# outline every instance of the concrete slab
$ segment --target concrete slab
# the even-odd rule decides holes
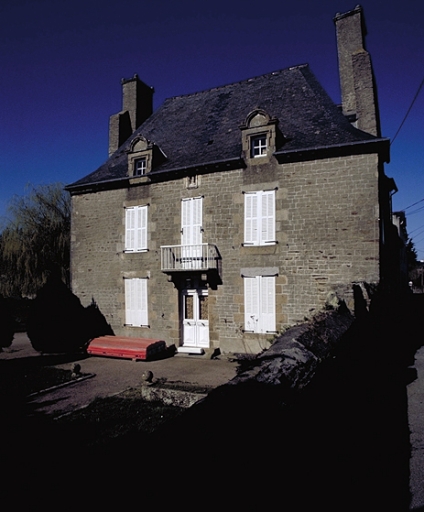
[[[78,360],[82,373],[96,374],[94,377],[32,398],[31,403],[35,413],[41,413],[56,416],[68,413],[79,408],[87,406],[96,398],[112,396],[132,387],[140,386],[144,379],[143,374],[148,371],[152,371],[154,380],[160,379],[169,382],[182,382],[201,387],[214,388],[226,383],[236,375],[237,364],[225,357],[218,359],[209,359],[201,357],[171,357],[164,359],[152,361],[136,361],[103,357],[87,356],[86,358]],[[33,349],[28,338],[25,333],[17,333],[11,346],[0,353],[0,359],[8,359],[25,357],[44,357]],[[55,365],[59,368],[68,369],[72,368],[73,362]]]

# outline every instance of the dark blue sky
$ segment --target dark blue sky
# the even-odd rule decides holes
[[[143,81],[155,88],[155,109],[167,98],[217,86],[306,62],[335,102],[340,103],[334,19],[336,13],[354,9],[355,0],[268,0],[257,4],[243,0],[204,2],[200,0],[158,0],[149,2],[140,0],[67,0],[3,0],[0,4],[0,67],[1,71],[0,118],[0,216],[5,215],[7,203],[14,194],[24,195],[27,186],[55,182],[72,183],[95,169],[107,159],[109,116],[121,109],[121,78],[138,74]],[[383,136],[394,137],[424,77],[424,0],[389,1],[385,0],[363,0],[363,5],[368,33],[365,45],[371,54],[378,87]],[[392,145],[391,163],[386,166],[386,174],[395,179],[400,191],[394,196],[394,210],[407,208],[409,233],[413,237],[420,259],[424,259],[424,86],[407,119]]]

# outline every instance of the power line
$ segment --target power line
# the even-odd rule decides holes
[[[424,225],[422,225],[418,227],[411,231],[408,231],[408,234],[411,235],[414,233],[416,233],[416,235],[414,236],[416,236],[422,232],[424,232]],[[420,231],[417,233],[415,232]]]
[[[418,96],[422,87],[424,84],[424,77],[422,81],[423,82],[421,82],[408,110],[396,133],[391,142],[390,145],[392,145],[397,136],[406,120]]]
[[[408,216],[410,216],[414,214],[418,213],[424,210],[424,206],[421,206],[421,207],[408,213]]]
[[[407,207],[402,209],[402,211],[405,211],[410,208],[424,201],[424,198],[412,204]]]

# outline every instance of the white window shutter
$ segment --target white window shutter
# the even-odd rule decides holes
[[[140,307],[140,325],[144,325],[147,326],[148,324],[148,307],[147,284],[147,279],[140,279],[140,298],[141,302]]]
[[[148,245],[147,239],[147,235],[148,215],[148,206],[144,206],[143,208],[142,219],[142,224],[141,228],[142,232],[141,241],[142,249],[147,249]]]
[[[133,280],[129,279],[124,279],[125,289],[125,325],[133,325],[134,320],[133,287]]]
[[[258,193],[246,193],[245,196],[245,224],[244,228],[245,236],[245,243],[250,244],[258,244]]]
[[[147,249],[147,206],[137,207],[136,224],[136,232],[137,230],[136,239],[136,250],[143,250]]]
[[[261,243],[267,243],[275,241],[275,191],[264,191],[261,196],[261,235],[260,237]]]
[[[148,210],[148,206],[138,206],[134,207],[126,208],[125,213],[125,250],[129,252],[135,252],[145,250],[147,249],[147,230]]]
[[[129,251],[133,251],[135,247],[135,208],[127,208],[125,211],[125,250]]]
[[[191,237],[190,220],[190,200],[182,200],[181,204],[182,208],[181,213],[181,230],[182,236],[181,241],[182,245],[191,245],[190,235]]]
[[[148,312],[147,289],[147,279],[124,279],[125,287],[125,321],[126,325],[139,326],[148,325]]]
[[[245,310],[245,330],[248,331],[257,332],[258,324],[258,308],[259,290],[258,286],[259,282],[257,278],[246,277],[244,280],[244,288]]]
[[[261,276],[254,277],[244,277],[244,294],[245,316],[245,330],[258,333],[275,332],[275,277]]]
[[[257,191],[259,192],[245,194],[245,210],[244,229],[245,233],[244,240],[245,244],[262,245],[275,242],[275,191]]]
[[[275,332],[275,277],[259,277],[260,283],[260,309],[259,313],[260,319],[260,332]]]
[[[193,239],[192,244],[202,244],[202,197],[192,199],[193,223]]]
[[[141,287],[141,281],[143,280],[137,279],[133,279],[133,312],[134,318],[133,325],[138,326],[142,326],[141,304],[142,306]]]

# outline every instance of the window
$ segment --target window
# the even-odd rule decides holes
[[[133,207],[129,207],[125,209],[125,252],[139,252],[147,250],[147,206],[137,206]]]
[[[275,277],[263,276],[256,276],[254,277],[244,277],[244,293],[245,315],[245,331],[257,333],[275,332]]]
[[[267,153],[267,145],[266,134],[262,134],[264,135],[260,135],[251,137],[251,157],[254,158],[266,155]]]
[[[145,174],[146,174],[147,165],[147,161],[145,157],[141,158],[139,158],[134,161],[134,176],[141,176]]]
[[[131,326],[148,326],[147,278],[133,278],[124,280],[125,286],[125,324]]]
[[[275,190],[269,191],[259,191],[251,193],[245,193],[245,198],[244,241],[245,245],[266,245],[275,244]]]

